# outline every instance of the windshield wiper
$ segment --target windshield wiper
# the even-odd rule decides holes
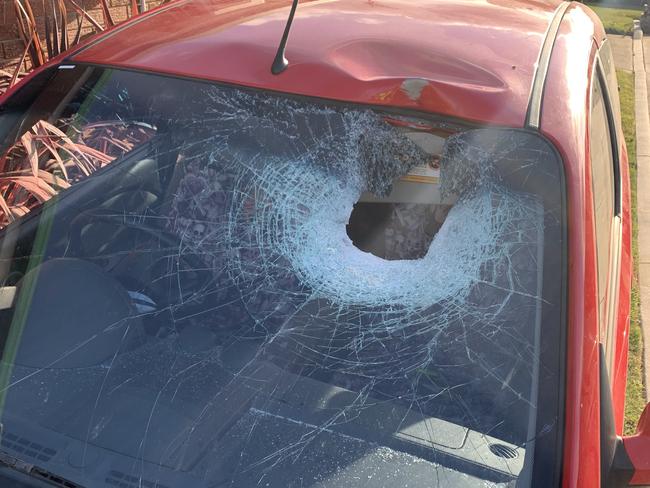
[[[82,485],[64,478],[41,467],[22,460],[11,455],[4,451],[0,450],[0,467],[6,467],[10,469],[27,475],[57,487],[70,488],[84,488]]]

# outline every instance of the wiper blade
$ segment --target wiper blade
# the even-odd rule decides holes
[[[57,487],[68,488],[84,488],[82,485],[64,478],[41,467],[22,460],[11,455],[4,451],[0,450],[0,467],[4,466],[10,469],[27,475]]]

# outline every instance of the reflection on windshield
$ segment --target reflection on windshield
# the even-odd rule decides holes
[[[152,137],[155,129],[141,124],[127,124],[119,120],[81,125],[74,120],[68,121],[61,119],[56,127],[46,120],[39,120],[12,145],[0,158],[0,227],[1,228],[39,206],[63,190],[93,173]]]
[[[507,486],[530,479],[538,427],[538,386],[556,374],[553,365],[542,368],[541,330],[557,328],[558,292],[543,281],[559,271],[559,197],[548,181],[558,177],[553,154],[533,135],[499,130],[464,131],[448,125],[381,115],[367,109],[332,107],[205,84],[136,74],[86,69],[84,83],[54,111],[39,113],[37,100],[29,116],[37,121],[4,160],[22,162],[4,171],[43,172],[66,181],[47,204],[37,200],[21,215],[12,208],[23,194],[5,185],[6,218],[3,292],[15,295],[0,317],[5,332],[2,448],[87,486],[234,487],[397,487],[464,486]],[[111,157],[85,174],[77,162],[94,151]],[[48,119],[58,139],[38,135]],[[41,144],[34,167],[29,148]]]

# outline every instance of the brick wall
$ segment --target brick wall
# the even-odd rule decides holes
[[[14,6],[14,0],[0,0],[0,69],[11,71],[18,61],[24,49],[24,45],[19,33]],[[108,0],[111,16],[116,24],[125,20],[131,16],[131,0]],[[22,0],[30,3],[37,23],[42,42],[45,46],[45,27],[43,4],[50,5],[51,0]],[[102,11],[98,0],[75,0],[77,4],[83,7],[100,25],[104,25]],[[66,6],[68,10],[68,34],[71,41],[76,33],[77,27],[76,15],[71,5],[66,2]],[[95,32],[94,28],[85,18],[82,25],[82,38]],[[146,0],[147,10],[161,4],[163,0]]]

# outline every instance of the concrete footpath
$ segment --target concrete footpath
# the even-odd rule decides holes
[[[621,69],[632,72],[634,68],[633,65],[633,40],[631,36],[627,36],[608,34],[607,38],[611,44],[616,69]]]
[[[634,33],[633,48],[633,64],[635,83],[635,99],[637,170],[637,200],[638,222],[639,256],[639,281],[641,308],[641,321],[644,343],[644,363],[645,385],[650,385],[650,106],[648,98],[649,87],[648,73],[650,73],[650,38],[644,38],[641,32],[638,28]],[[650,388],[646,387],[646,397],[650,398]]]

